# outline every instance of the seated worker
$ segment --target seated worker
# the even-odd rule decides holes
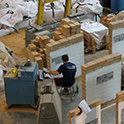
[[[62,58],[63,64],[61,65],[60,66],[56,71],[50,71],[49,73],[53,75],[57,75],[62,73],[63,77],[61,78],[54,78],[56,85],[59,86],[67,87],[72,86],[75,82],[76,67],[76,65],[70,62],[69,63],[69,59],[68,55],[63,55]]]

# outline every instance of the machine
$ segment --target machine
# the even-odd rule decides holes
[[[26,62],[22,62],[18,69],[16,70],[18,71],[14,71],[12,68],[11,71],[7,72],[4,78],[5,86],[6,101],[8,106],[15,104],[20,104],[36,106],[37,105],[38,97],[38,87],[37,70],[37,64],[36,62],[32,62],[28,61]]]
[[[43,83],[41,87],[41,93],[39,105],[38,112],[37,124],[62,124],[62,119],[61,100],[55,85],[55,83],[53,79],[45,79],[43,82]]]

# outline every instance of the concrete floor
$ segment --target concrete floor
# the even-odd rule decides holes
[[[15,106],[14,105],[11,109],[10,107],[10,111],[2,111],[0,108],[0,124],[36,124],[37,119],[37,115],[36,110],[33,110],[32,108],[28,108],[31,110],[26,112],[24,111],[27,110],[27,108],[23,108],[23,110],[21,111],[18,109],[22,109],[22,105],[20,108],[18,107],[15,109],[14,110]],[[61,124],[68,124],[68,121],[67,116],[69,111],[77,107],[77,106],[81,100],[81,89],[80,87],[79,93],[74,96],[76,97],[73,97],[73,101],[71,102],[69,97],[67,96],[65,96],[61,98],[62,102],[62,115],[63,119],[62,117],[63,123]],[[103,111],[102,110],[101,124],[115,124],[115,120],[116,116],[115,106],[114,106],[111,108],[107,109]],[[1,93],[1,96],[0,96],[3,101],[4,95],[4,93]],[[18,111],[15,110],[17,109]]]
[[[2,92],[0,92],[0,124],[36,124],[37,116],[37,110],[34,110],[34,109],[27,106],[27,107],[22,106],[18,107],[13,106],[13,107],[8,110],[5,109],[5,104],[4,106],[5,101],[3,102],[4,98],[5,100],[5,95],[4,91]],[[71,99],[66,96],[61,98],[62,102],[62,117],[63,123],[61,124],[68,124],[68,118],[67,120],[68,111],[69,111],[77,107],[77,106],[81,100],[81,91],[82,93],[81,87],[81,83],[80,79],[76,80],[76,81],[80,86],[79,93],[73,98],[73,102],[72,102],[69,100]],[[115,115],[116,117],[115,105],[114,107],[107,109],[103,111],[102,112],[102,121],[101,119],[102,124],[115,124]],[[87,54],[85,57],[85,62],[87,62],[103,56],[108,54],[108,51],[104,50],[99,52],[98,52],[95,54]]]

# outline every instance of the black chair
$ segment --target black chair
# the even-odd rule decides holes
[[[75,96],[74,85],[67,87],[63,87],[62,85],[60,92],[60,97],[61,97],[65,95],[69,95],[70,97],[71,103],[72,101],[72,97]]]

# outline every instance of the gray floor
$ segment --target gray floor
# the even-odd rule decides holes
[[[5,96],[4,92],[0,92],[0,124],[36,124],[37,116],[37,110],[33,110],[33,108],[28,108],[29,109],[28,110],[27,109],[27,108],[21,108],[22,109],[21,111],[19,107],[17,107],[17,110],[13,108],[15,107],[10,108],[10,110],[3,109],[3,107],[5,107],[4,103],[3,105],[2,103],[5,98]],[[69,111],[77,107],[77,106],[81,100],[81,82],[79,78],[77,81],[79,83],[80,87],[79,93],[73,98],[73,102],[70,101],[70,97],[69,99],[66,95],[66,97],[62,97],[62,110],[63,120],[63,124],[68,124],[68,118],[67,120],[68,111]],[[116,114],[115,111],[115,107],[111,107],[113,108],[110,108],[106,110],[102,111],[102,124],[115,124],[115,118]],[[85,57],[85,62],[87,62],[103,56],[108,54],[108,51],[104,51],[106,50],[98,52],[95,54],[87,54]],[[26,110],[27,110],[27,111],[24,111]]]
[[[15,106],[14,105],[11,109],[10,107],[10,112],[8,112],[0,110],[0,124],[36,124],[37,116],[37,115],[31,107],[30,110],[31,111],[33,112],[25,112],[25,110],[21,112],[16,112],[16,110],[15,109],[11,111]],[[77,107],[77,106],[81,100],[81,88],[80,88],[79,92],[74,98],[73,96],[73,101],[71,102],[69,97],[67,96],[62,97],[62,111],[63,123],[61,124],[68,124],[68,121],[67,116],[69,111]],[[103,111],[102,110],[101,124],[115,124],[116,113],[115,112],[115,105],[114,107],[107,109]],[[1,96],[2,100],[4,98],[4,93],[2,93],[3,95]],[[20,107],[16,108],[19,109],[19,108]]]

